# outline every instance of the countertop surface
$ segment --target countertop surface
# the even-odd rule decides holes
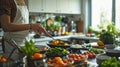
[[[63,39],[67,38],[65,39],[70,38],[74,38],[81,39],[94,40],[99,40],[99,38],[95,37],[88,37],[83,34],[73,34],[75,35],[71,34],[69,35],[59,36],[55,36],[52,38],[57,39]],[[39,41],[49,41],[54,39],[51,38],[46,36],[42,36],[39,38],[31,38],[35,40],[34,41],[38,42]]]

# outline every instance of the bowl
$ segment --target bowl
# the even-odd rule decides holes
[[[40,53],[45,53],[48,49],[49,51],[49,47],[45,46],[37,45],[35,45],[36,49],[37,47]]]
[[[70,49],[73,50],[87,50],[87,48],[81,45],[77,44],[73,45],[71,45]]]
[[[42,57],[38,58],[32,58],[28,57],[26,58],[26,62],[28,67],[44,67],[44,61],[43,61],[46,56],[43,54],[42,53]]]
[[[115,45],[111,44],[105,44],[105,48],[108,49],[114,49],[115,47]]]
[[[99,54],[96,56],[96,60],[97,64],[99,64],[100,66],[101,62],[102,62],[112,57],[105,55],[107,54]]]
[[[106,49],[105,51],[108,56],[115,57],[120,57],[120,50],[110,49]]]
[[[71,42],[63,40],[57,39],[47,42],[47,45],[50,47],[54,48],[55,47],[68,48],[70,47]]]
[[[51,48],[47,51],[45,53],[46,57],[55,57],[59,56],[62,57],[68,55],[70,52],[66,49],[65,48],[55,47],[56,48]]]

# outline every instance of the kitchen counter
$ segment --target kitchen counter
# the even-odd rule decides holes
[[[99,40],[99,38],[95,37],[88,37],[84,35],[77,35],[70,37],[73,38],[82,39],[91,40]]]
[[[45,36],[41,36],[40,38],[31,38],[35,41],[36,45],[47,45],[47,42],[53,40],[52,38]],[[67,40],[73,35],[68,35],[64,36],[58,36],[52,37],[55,39]]]
[[[79,45],[80,43],[81,45],[83,40],[85,43],[96,42],[100,39],[96,37],[88,37],[85,35],[74,35],[76,36],[72,36],[70,39],[71,41],[75,41],[73,40],[78,41]]]
[[[56,39],[67,40],[71,39],[75,39],[82,40],[80,39],[85,40],[95,41],[95,42],[99,40],[99,38],[93,37],[87,37],[83,34],[69,34],[71,35],[58,36],[54,36],[53,38]],[[53,40],[53,39],[49,37],[45,36],[41,36],[40,38],[32,38],[36,43],[38,45],[46,45],[47,42]]]
[[[46,36],[42,36],[39,38],[33,38],[35,42],[42,41],[49,41],[54,39],[51,38]],[[57,39],[66,39],[71,37],[73,35],[67,35],[65,36],[55,36],[52,38]]]

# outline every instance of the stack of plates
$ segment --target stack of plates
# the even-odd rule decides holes
[[[105,55],[107,54],[98,54],[96,57],[97,64],[99,64],[104,61],[112,57]]]
[[[109,56],[116,57],[120,57],[120,50],[111,49],[107,49],[105,50],[107,55]]]

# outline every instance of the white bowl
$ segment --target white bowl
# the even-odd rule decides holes
[[[108,49],[114,49],[115,47],[115,45],[113,44],[105,44],[105,48]]]

